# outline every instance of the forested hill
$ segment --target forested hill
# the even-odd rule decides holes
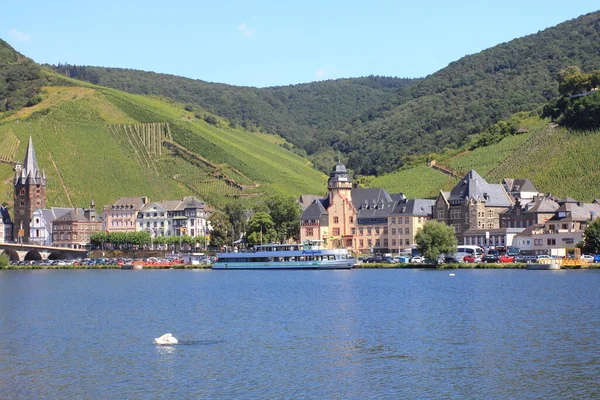
[[[392,99],[400,88],[406,87],[416,80],[409,79],[375,76],[314,82],[305,84],[262,88],[236,86],[202,81],[172,75],[128,69],[67,65],[49,66],[60,73],[73,78],[137,94],[165,96],[184,103],[200,105],[209,112],[219,115],[248,129],[259,129],[282,136],[311,153],[315,152],[322,144],[313,140],[316,132],[332,129],[344,122],[380,106]]]
[[[210,83],[172,76],[139,71],[108,68],[63,66],[55,67],[58,71],[76,78],[134,93],[164,96],[186,103],[198,104],[207,110],[252,129],[259,127],[267,132],[280,134],[306,153],[317,168],[327,171],[339,151],[349,167],[360,174],[373,175],[394,170],[403,165],[404,156],[430,153],[463,145],[469,136],[519,111],[536,109],[558,95],[557,77],[560,70],[569,66],[579,66],[585,72],[600,68],[600,12],[594,12],[531,35],[501,44],[473,55],[466,56],[422,80],[375,77],[336,80],[262,89]]]
[[[520,111],[536,109],[558,94],[558,74],[561,69],[574,65],[579,66],[585,72],[600,68],[600,12],[594,12],[566,22],[538,33],[504,43],[476,54],[464,57],[409,87],[401,90],[395,104],[386,106],[371,119],[356,120],[344,127],[341,132],[330,133],[325,139],[333,143],[351,158],[348,166],[367,175],[393,170],[400,166],[402,155],[433,152],[448,146],[453,147],[461,145],[468,135]]]
[[[20,109],[25,106],[30,106],[42,100],[38,95],[42,85],[45,81],[41,73],[40,67],[31,60],[19,53],[4,41],[0,38],[0,118],[7,113],[13,112]]]

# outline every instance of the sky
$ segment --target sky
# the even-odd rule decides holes
[[[536,32],[599,9],[599,0],[579,0],[569,2],[550,0],[459,1],[436,0],[406,1],[402,0],[340,1],[232,1],[174,0],[161,2],[150,0],[56,1],[16,0],[3,2],[0,8],[0,36],[17,50],[39,63],[88,65],[137,69],[241,86],[265,87],[303,83],[321,80],[376,75],[414,78],[427,76],[464,56]]]

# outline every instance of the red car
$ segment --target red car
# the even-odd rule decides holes
[[[503,255],[499,257],[499,262],[502,263],[510,263],[514,262],[514,256],[504,255]]]
[[[481,258],[471,254],[464,256],[463,261],[466,263],[476,263],[481,261]]]

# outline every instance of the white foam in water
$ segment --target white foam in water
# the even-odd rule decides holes
[[[155,338],[155,344],[162,345],[171,345],[178,344],[178,340],[174,337],[173,337],[171,333],[167,333],[158,338]]]

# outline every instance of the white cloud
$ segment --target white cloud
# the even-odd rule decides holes
[[[247,24],[244,22],[238,26],[237,29],[240,32],[245,36],[249,36],[247,37],[253,36],[254,32],[254,30],[249,28]]]
[[[317,78],[321,79],[323,78],[328,74],[328,70],[325,68],[321,68],[317,70],[316,73],[315,72]]]
[[[15,28],[11,28],[13,29],[10,29],[9,34],[15,41],[23,43],[27,43],[31,42],[32,36],[32,34],[23,32],[20,31]]]

